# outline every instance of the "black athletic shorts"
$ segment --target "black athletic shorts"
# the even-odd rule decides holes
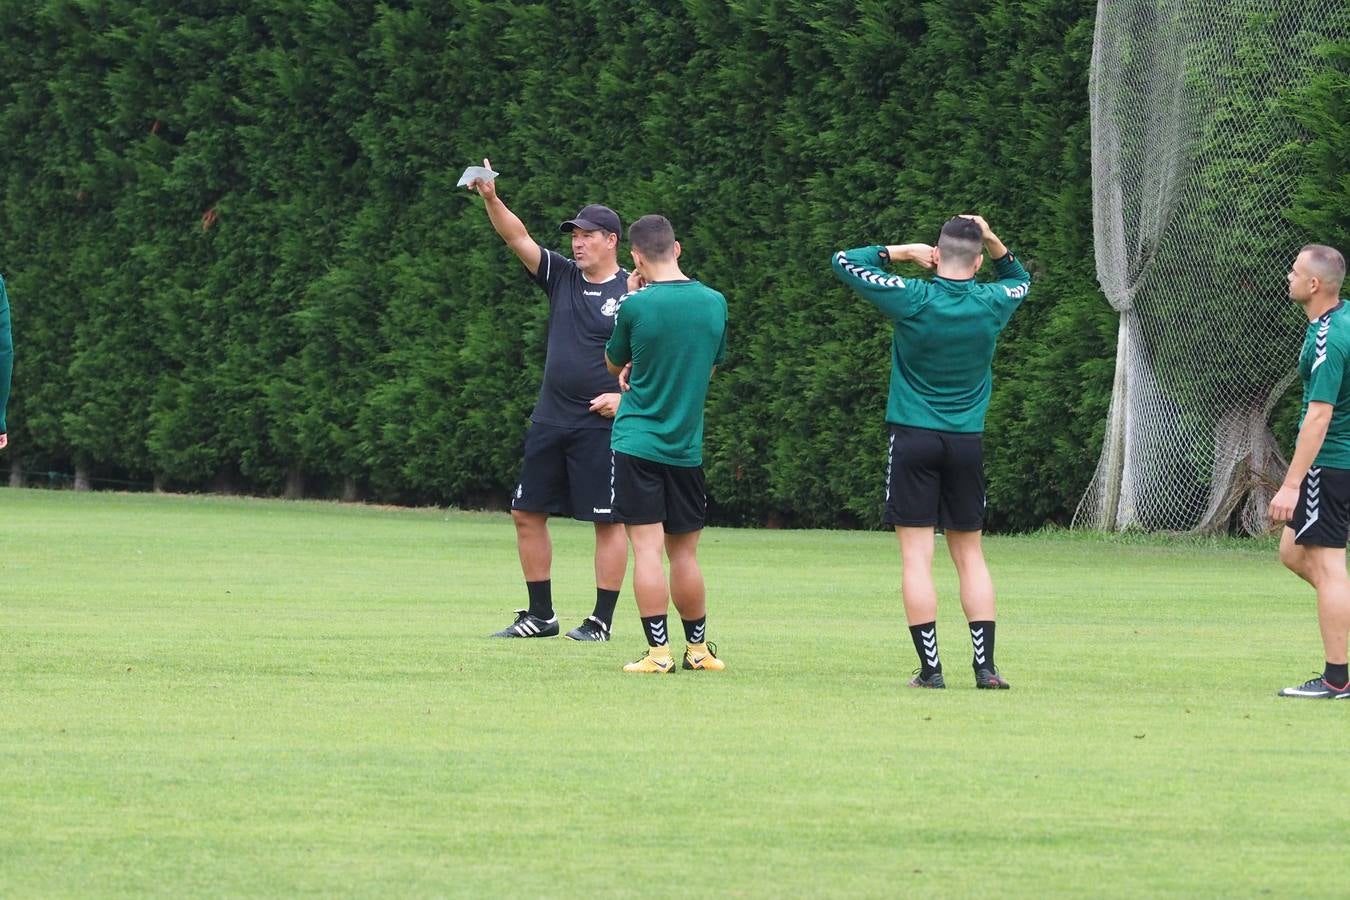
[[[978,531],[983,529],[985,490],[981,434],[948,432],[891,424],[890,431],[886,483],[885,522],[890,525],[917,527],[936,526],[955,531]]]
[[[575,429],[532,423],[527,431],[520,480],[512,496],[511,509],[568,516],[578,520],[607,523],[618,522],[613,510],[613,452],[610,448],[610,430],[606,428]]]
[[[662,523],[666,534],[682,534],[698,531],[704,527],[706,516],[705,476],[701,466],[683,467],[660,463],[616,452],[614,493],[616,510],[621,522],[634,525]]]
[[[1295,544],[1335,548],[1345,548],[1350,530],[1350,470],[1323,466],[1310,468],[1300,485],[1298,500],[1289,525],[1295,532]]]

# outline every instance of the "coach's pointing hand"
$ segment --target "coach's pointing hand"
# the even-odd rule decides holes
[[[495,186],[495,179],[490,179],[476,178],[466,186],[468,189],[477,191],[484,200],[489,201],[496,199]],[[491,169],[490,161],[484,157],[483,164],[484,168]]]

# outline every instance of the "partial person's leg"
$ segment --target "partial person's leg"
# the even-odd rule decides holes
[[[670,565],[670,588],[672,600],[682,619],[686,621],[706,619],[706,587],[697,559],[697,546],[702,532],[701,530],[683,534],[664,534],[664,546]]]
[[[588,621],[582,627],[592,626],[597,638],[607,640],[613,623],[615,610],[627,567],[628,542],[623,525],[616,523],[595,523],[595,557],[596,599],[593,611]]]
[[[560,429],[533,424],[526,435],[520,479],[512,496],[511,509],[516,535],[518,554],[529,598],[527,609],[519,613],[516,623],[495,634],[500,637],[551,637],[559,633],[551,598],[551,571],[552,549],[548,526],[548,515],[566,511],[567,474],[562,442],[566,434]]]
[[[948,529],[945,533],[949,553],[957,570],[962,605],[969,624],[973,652],[972,665],[977,675],[977,686],[993,687],[992,680],[996,679],[1006,686],[998,676],[995,661],[996,617],[995,591],[982,549],[982,531],[961,531]]]
[[[1317,592],[1318,615],[1329,674],[1337,677],[1328,679],[1338,685],[1346,684],[1347,637],[1350,632],[1350,576],[1347,572],[1345,548],[1305,547],[1307,573]]]
[[[705,477],[701,466],[689,467],[663,466],[662,473],[666,500],[665,549],[670,565],[670,583],[672,599],[681,618],[687,645],[682,664],[685,670],[722,670],[726,667],[707,642],[706,585],[697,558],[697,549],[706,520],[707,506]]]
[[[634,672],[659,673],[673,671],[674,663],[670,653],[667,617],[669,593],[663,565],[664,530],[662,523],[638,525],[625,525],[626,532],[633,549],[633,588],[649,650],[646,656],[625,666],[625,671]]]
[[[547,523],[548,513],[513,510],[512,516],[516,531],[517,547],[523,575],[527,583],[532,582],[546,581],[550,579],[552,554],[551,539]]]
[[[552,548],[546,513],[513,510],[512,515],[516,530],[518,552],[529,598],[528,612],[533,616],[546,621],[554,618],[551,594],[551,570]]]
[[[1307,571],[1307,557],[1306,548],[1295,543],[1295,531],[1287,525],[1283,530],[1279,550],[1279,557],[1282,564],[1292,572],[1310,584],[1314,584]]]
[[[551,544],[547,525],[548,513],[512,509],[512,514],[517,536],[517,549],[526,583],[528,602],[527,608],[518,610],[516,620],[506,628],[494,633],[493,637],[510,638],[535,638],[556,636],[560,630],[552,608],[550,572],[551,560]]]
[[[945,533],[948,550],[957,572],[962,606],[968,620],[993,620],[996,614],[994,586],[982,550],[982,531],[956,531],[948,529]]]
[[[1347,668],[1347,633],[1350,629],[1350,576],[1346,569],[1346,541],[1350,528],[1350,470],[1322,466],[1310,468],[1302,483],[1291,519],[1281,535],[1280,558],[1283,564],[1313,586],[1316,592],[1319,626],[1324,647],[1325,663],[1322,675],[1297,686],[1283,689],[1280,696],[1334,699],[1350,699],[1350,672]]]
[[[610,447],[609,429],[576,429],[571,433],[567,448],[567,471],[572,511],[577,517],[593,523],[595,530],[595,604],[591,615],[567,635],[570,639],[589,641],[608,640],[615,609],[626,571],[628,544],[622,525],[614,520],[616,470],[614,453]]]
[[[895,526],[902,563],[902,597],[908,623],[912,626],[936,620],[937,597],[931,571],[935,542],[935,529],[931,527],[917,527]]]
[[[597,588],[617,593],[621,590],[627,566],[628,544],[623,525],[618,523],[595,523],[595,571]]]
[[[941,438],[945,450],[940,481],[940,523],[944,528],[948,550],[958,574],[960,598],[968,623],[973,650],[972,663],[977,687],[1006,689],[1010,686],[999,677],[994,660],[995,634],[995,591],[982,549],[982,534],[986,503],[981,434],[944,433]]]
[[[1300,487],[1300,495],[1291,520],[1281,535],[1280,560],[1286,567],[1313,586],[1316,591],[1319,626],[1324,646],[1325,664],[1322,675],[1300,685],[1283,689],[1280,696],[1322,699],[1350,699],[1350,674],[1347,670],[1347,633],[1350,629],[1350,577],[1346,569],[1345,539],[1350,520],[1344,471],[1324,468],[1311,471]],[[1318,490],[1309,495],[1310,485]]]
[[[552,606],[549,572],[551,563],[551,544],[547,524],[548,514],[513,509],[512,514],[517,534],[517,546],[528,595],[528,608],[518,611],[516,620],[512,625],[492,635],[496,637],[521,638],[554,637],[560,632]]]
[[[937,595],[931,572],[936,532],[933,527],[895,526],[902,563],[902,596],[911,637],[920,661],[920,671],[917,678],[911,684],[915,686],[939,686],[929,684],[935,675],[940,676],[942,670],[938,650],[936,630]]]
[[[681,617],[687,644],[682,663],[683,669],[701,671],[722,671],[725,666],[707,640],[706,586],[697,558],[697,547],[702,529],[693,532],[666,535],[666,550],[670,563],[670,579],[672,599]]]
[[[1319,626],[1324,646],[1325,663],[1322,675],[1300,685],[1283,689],[1280,694],[1287,697],[1350,699],[1350,672],[1347,668],[1347,635],[1350,630],[1350,577],[1346,570],[1345,548],[1294,544],[1294,530],[1286,527],[1281,543],[1280,558],[1285,565],[1313,585],[1316,590]]]
[[[669,594],[663,563],[664,534],[662,524],[624,525],[633,550],[633,587],[639,614],[643,617],[666,615],[669,603]]]

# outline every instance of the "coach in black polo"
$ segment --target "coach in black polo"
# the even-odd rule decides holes
[[[468,186],[483,197],[488,216],[496,232],[523,263],[532,280],[547,294],[550,303],[546,359],[542,385],[526,438],[520,479],[511,499],[518,550],[529,598],[527,609],[518,610],[515,622],[493,636],[519,638],[558,636],[560,630],[551,599],[552,548],[547,523],[549,515],[565,515],[595,524],[596,601],[593,613],[565,636],[580,641],[608,641],[616,603],[626,570],[627,546],[622,524],[616,523],[611,496],[613,461],[609,434],[620,400],[617,379],[605,369],[604,347],[612,333],[620,298],[625,294],[628,273],[617,265],[617,248],[623,229],[618,215],[603,205],[588,205],[560,227],[571,234],[572,259],[539,245],[497,195],[494,180],[477,179]]]

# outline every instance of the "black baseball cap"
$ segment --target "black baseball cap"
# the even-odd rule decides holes
[[[570,232],[576,228],[580,228],[584,230],[603,230],[613,233],[622,238],[622,225],[619,216],[612,210],[604,205],[592,204],[583,207],[573,219],[563,222],[560,226],[561,231]]]

